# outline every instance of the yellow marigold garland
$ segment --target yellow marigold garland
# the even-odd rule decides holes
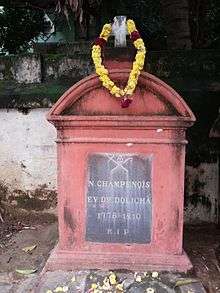
[[[132,69],[130,73],[126,87],[122,89],[115,85],[115,84],[109,77],[108,71],[102,64],[101,50],[106,43],[110,34],[112,30],[111,24],[106,24],[104,25],[100,35],[96,40],[92,48],[92,57],[95,67],[96,72],[103,86],[108,89],[111,94],[118,98],[122,98],[122,108],[128,107],[132,100],[131,96],[135,90],[141,70],[143,69],[145,59],[146,49],[144,43],[139,34],[136,28],[134,21],[129,19],[127,22],[127,29],[131,39],[137,51],[133,64]]]

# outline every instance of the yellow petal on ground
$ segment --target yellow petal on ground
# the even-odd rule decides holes
[[[63,288],[63,292],[68,292],[69,289],[68,286],[63,286],[62,290]]]
[[[22,252],[23,251],[27,253],[32,251],[38,246],[36,245],[31,245],[33,246],[29,246],[22,248]]]
[[[136,282],[141,282],[142,280],[142,279],[140,275],[137,275],[135,279]]]
[[[116,287],[116,289],[122,292],[124,291],[123,284],[117,284]]]
[[[76,280],[76,276],[74,274],[71,279],[71,281],[73,284]]]
[[[57,287],[54,291],[55,292],[63,292],[63,287],[59,287],[61,286]]]
[[[158,272],[152,272],[152,278],[158,278],[159,274]]]
[[[91,285],[92,290],[93,289],[97,289],[98,285],[94,283]]]
[[[53,293],[52,290],[47,290],[46,293]]]
[[[103,281],[103,287],[102,285],[101,289],[106,290],[110,290],[111,288],[110,282],[108,278],[109,277],[105,277]]]
[[[113,273],[112,272],[109,276],[109,280],[111,285],[115,285],[117,282],[116,278],[117,280],[117,276]]]
[[[196,279],[184,279],[180,280],[177,280],[175,284],[174,288],[185,285],[188,285],[193,283],[197,283],[199,281]]]

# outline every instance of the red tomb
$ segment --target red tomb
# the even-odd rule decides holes
[[[185,149],[186,142],[185,133],[186,129],[193,124],[195,117],[182,98],[169,86],[151,74],[143,72],[139,78],[133,101],[129,108],[122,109],[119,102],[102,87],[97,75],[92,75],[82,80],[69,89],[52,108],[48,115],[48,119],[57,128],[58,170],[58,199],[59,241],[58,245],[52,253],[46,265],[45,270],[90,268],[113,269],[120,268],[138,270],[171,270],[186,271],[191,268],[191,264],[182,247],[183,229],[183,216]],[[110,78],[122,86],[126,84],[130,69],[117,69],[110,70]]]

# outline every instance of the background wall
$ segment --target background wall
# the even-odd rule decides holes
[[[88,44],[80,53],[80,47],[77,43],[73,48],[74,55],[62,54],[45,54],[24,55],[0,58],[0,186],[0,192],[1,200],[19,208],[32,209],[43,209],[48,208],[56,203],[56,148],[55,144],[56,132],[54,127],[46,121],[46,112],[61,95],[67,89],[78,80],[90,74],[93,70],[89,55],[89,48]],[[192,109],[197,117],[197,122],[188,132],[189,145],[187,147],[186,166],[185,215],[186,222],[195,223],[201,221],[216,222],[218,217],[219,197],[219,141],[208,138],[213,123],[218,114],[220,86],[218,65],[220,64],[220,55],[218,51],[189,51],[177,51],[165,51],[151,52],[148,57],[146,69],[169,84],[180,93]]]

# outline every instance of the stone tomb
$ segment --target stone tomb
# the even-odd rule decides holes
[[[182,247],[184,184],[185,150],[186,141],[185,136],[185,129],[192,125],[195,119],[193,114],[181,97],[169,86],[154,76],[144,72],[140,76],[137,88],[134,94],[134,100],[129,108],[122,109],[119,102],[102,87],[97,76],[92,75],[82,80],[67,91],[52,108],[48,115],[48,119],[57,129],[58,171],[58,199],[59,241],[58,245],[52,253],[46,265],[45,270],[54,270],[59,269],[70,270],[84,268],[145,270],[149,269],[186,271],[191,268],[191,264]],[[110,77],[118,84],[122,86],[126,84],[130,69],[110,69]]]

